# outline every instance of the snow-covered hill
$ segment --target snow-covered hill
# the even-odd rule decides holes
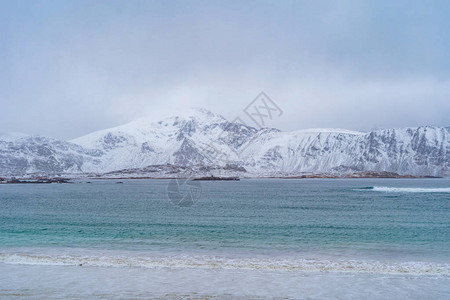
[[[397,129],[388,129],[366,133],[337,129],[318,129],[284,132],[271,128],[257,129],[242,124],[229,122],[221,116],[206,110],[192,109],[183,114],[156,122],[145,118],[117,127],[95,132],[68,142],[41,137],[34,137],[19,135],[0,135],[0,174],[20,174],[33,172],[52,173],[79,173],[83,172],[102,173],[126,169],[139,169],[148,170],[148,166],[170,164],[171,171],[174,166],[194,167],[199,171],[202,167],[221,166],[212,170],[235,170],[245,168],[250,175],[297,175],[307,173],[341,174],[368,171],[387,171],[402,174],[442,176],[450,176],[450,128],[424,127]]]
[[[86,165],[94,166],[101,163],[101,159],[105,153],[99,150],[86,149],[78,145],[69,142],[38,136],[30,136],[22,134],[0,134],[0,175],[15,175],[31,173],[43,173],[47,174],[66,173],[76,173],[83,172]]]

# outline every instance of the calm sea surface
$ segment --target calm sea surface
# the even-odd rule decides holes
[[[200,182],[197,186],[181,185],[179,191],[169,191],[194,197],[195,204],[183,207],[173,204],[168,197],[169,180],[125,180],[120,185],[113,180],[77,181],[73,184],[0,185],[0,297],[68,298],[75,297],[102,298],[182,298],[189,297],[270,298],[278,296],[293,298],[327,298],[370,297],[422,298],[427,296],[446,300],[450,291],[450,179],[325,179],[309,180],[255,179],[255,180]]]

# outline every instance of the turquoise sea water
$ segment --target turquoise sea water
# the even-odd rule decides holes
[[[201,196],[192,206],[182,207],[172,204],[167,197],[168,180],[124,180],[122,185],[110,180],[77,181],[73,184],[0,185],[0,268],[15,274],[36,274],[56,268],[54,272],[64,274],[71,268],[80,265],[100,273],[105,269],[157,272],[169,283],[175,272],[189,272],[192,279],[199,273],[197,284],[191,285],[193,291],[174,284],[173,289],[185,293],[208,291],[208,297],[220,291],[219,296],[226,295],[226,285],[210,289],[202,285],[209,272],[220,272],[224,283],[231,278],[227,272],[266,272],[268,277],[280,278],[301,274],[313,280],[315,274],[332,276],[337,289],[343,276],[355,276],[365,284],[364,278],[378,276],[418,276],[424,282],[432,277],[436,298],[445,297],[450,274],[450,179],[319,179],[315,180],[250,179],[238,181],[201,181]],[[18,283],[5,274],[0,282],[0,296],[23,292],[27,282]],[[279,294],[295,298],[302,288],[289,286],[284,289],[279,284]],[[167,295],[171,289],[158,286],[150,291],[141,290],[142,296],[157,295],[159,287]],[[272,296],[266,292],[245,293],[237,289],[232,296]],[[47,295],[36,286],[29,296],[37,291],[44,296],[63,297],[65,293]],[[399,286],[419,285],[402,277]],[[261,281],[252,283],[256,291]],[[85,296],[91,297],[88,287]],[[130,297],[140,297],[132,293]]]

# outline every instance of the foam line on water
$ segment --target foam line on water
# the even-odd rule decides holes
[[[212,256],[181,255],[173,256],[92,256],[32,254],[16,253],[0,253],[0,263],[31,265],[51,265],[97,267],[129,267],[152,268],[164,267],[173,268],[231,269],[240,269],[282,271],[328,272],[370,273],[385,274],[437,275],[450,276],[450,264],[444,263],[412,262],[387,262],[356,260],[329,260],[269,258],[231,258]]]

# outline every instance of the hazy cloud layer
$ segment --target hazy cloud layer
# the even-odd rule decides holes
[[[449,32],[450,1],[6,1],[0,0],[0,132],[16,131],[68,139],[100,129],[117,125],[145,115],[157,119],[176,110],[189,107],[204,107],[232,119],[243,114],[242,109],[263,89],[286,113],[270,125],[285,130],[314,127],[338,127],[358,130],[425,125],[450,126],[450,37]]]

